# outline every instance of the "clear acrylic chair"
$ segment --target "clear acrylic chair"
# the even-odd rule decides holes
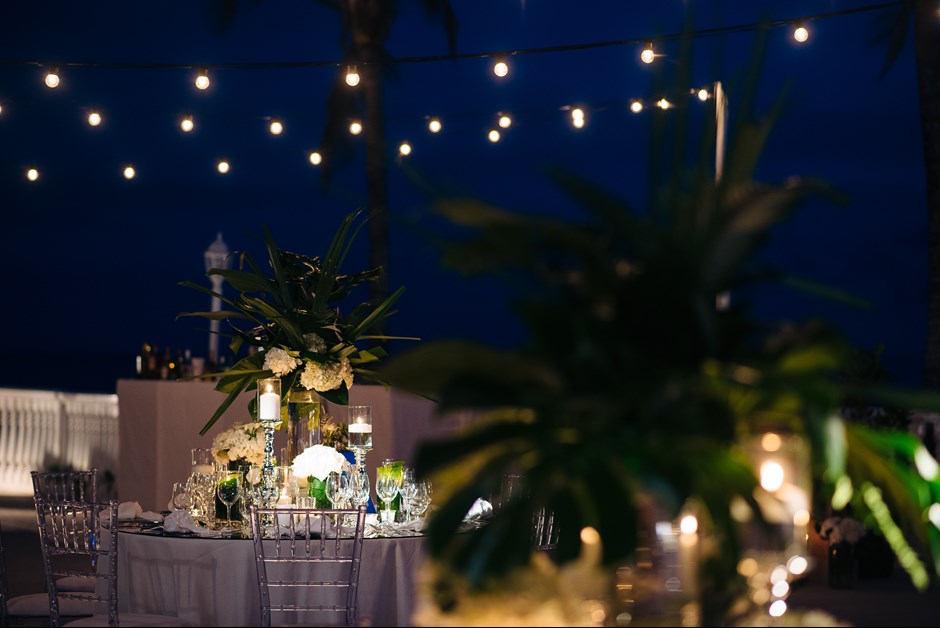
[[[40,538],[49,603],[49,625],[86,626],[140,626],[184,626],[189,625],[175,617],[132,613],[118,614],[118,599],[118,502],[113,500],[105,505],[87,501],[51,500],[35,496]],[[97,584],[93,591],[63,591],[58,586],[59,579],[70,576],[92,578]],[[92,616],[61,623],[69,604],[75,602],[93,605],[94,612]]]
[[[544,507],[539,509],[533,518],[533,541],[535,549],[541,551],[548,551],[556,548],[558,540],[558,531],[555,525],[555,516],[553,510],[549,510]]]
[[[297,625],[357,625],[357,598],[366,509],[365,504],[357,509],[262,508],[251,506],[250,516],[261,602],[262,627],[272,626],[272,615],[289,618],[282,623]]]

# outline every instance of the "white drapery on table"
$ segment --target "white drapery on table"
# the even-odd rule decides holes
[[[150,613],[176,616],[194,625],[209,626],[260,626],[260,601],[252,541],[242,539],[214,539],[167,537],[121,532],[118,573],[120,612]],[[410,626],[415,603],[415,577],[425,554],[423,537],[367,538],[363,546],[358,598],[359,618],[377,626]]]

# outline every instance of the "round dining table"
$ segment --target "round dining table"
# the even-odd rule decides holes
[[[119,612],[159,614],[178,617],[194,626],[259,626],[261,620],[259,588],[252,541],[244,538],[208,538],[192,536],[185,537],[139,532],[121,531],[119,538],[118,581]],[[415,605],[416,576],[425,556],[425,537],[421,536],[365,538],[363,545],[357,604],[359,623],[378,626],[410,626]]]

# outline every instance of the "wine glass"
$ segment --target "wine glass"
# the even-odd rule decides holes
[[[172,490],[171,503],[173,510],[189,510],[192,501],[188,482],[174,482]]]
[[[219,499],[226,506],[226,524],[222,530],[232,530],[232,523],[231,508],[242,496],[242,490],[243,478],[241,470],[229,470],[220,470],[217,475],[216,491]]]
[[[383,502],[385,506],[383,520],[383,522],[390,523],[394,520],[394,514],[391,503],[399,493],[401,485],[398,474],[390,472],[382,472],[385,468],[379,468],[376,486],[376,494]]]
[[[411,499],[410,506],[410,510],[417,520],[421,518],[430,505],[431,501],[432,488],[429,481],[424,480],[417,482],[415,492]]]
[[[349,477],[349,488],[350,498],[353,507],[368,504],[371,490],[369,478],[363,469],[356,467],[353,472]]]
[[[408,522],[411,518],[411,502],[418,489],[418,485],[413,468],[405,468],[403,471],[400,493],[402,498],[403,520]]]
[[[330,474],[326,480],[325,491],[327,497],[330,501],[334,509],[342,508],[349,498],[350,488],[349,476],[342,473],[334,473]]]

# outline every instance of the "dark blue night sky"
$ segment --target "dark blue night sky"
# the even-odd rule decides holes
[[[260,252],[261,224],[266,224],[282,248],[311,255],[322,254],[344,214],[366,205],[362,149],[338,167],[327,191],[306,155],[320,143],[326,98],[335,68],[214,70],[210,90],[198,92],[190,69],[61,68],[62,85],[54,91],[44,87],[42,68],[13,61],[195,65],[340,59],[338,17],[313,1],[249,1],[231,29],[219,33],[204,2],[0,3],[0,258],[4,267],[0,386],[113,393],[117,379],[134,376],[134,356],[143,342],[206,354],[208,325],[201,319],[175,319],[179,311],[208,309],[208,299],[176,282],[204,280],[203,253],[219,231],[231,249]],[[811,40],[797,46],[786,27],[770,31],[758,109],[766,109],[779,91],[789,84],[786,107],[762,158],[759,179],[775,183],[795,174],[821,177],[850,197],[844,206],[816,199],[775,233],[764,258],[790,271],[853,294],[871,303],[863,310],[786,290],[763,296],[756,309],[770,319],[828,318],[862,349],[885,344],[885,363],[898,381],[920,385],[926,329],[927,247],[924,172],[912,42],[908,42],[889,73],[879,75],[887,52],[875,39],[892,12],[861,13],[811,22]],[[645,202],[651,115],[628,112],[630,98],[651,99],[654,69],[639,62],[640,46],[625,46],[513,56],[509,79],[496,81],[486,58],[397,65],[385,89],[389,155],[404,138],[415,147],[407,165],[442,187],[519,210],[561,215],[572,209],[544,173],[551,165],[585,176],[640,207]],[[679,2],[455,0],[459,53],[489,52],[654,36],[682,31],[683,7],[690,7],[697,30],[864,6],[860,1]],[[437,250],[420,235],[432,222],[427,199],[390,157],[391,286],[407,286],[389,331],[424,338],[471,337],[507,346],[523,334],[507,309],[508,291],[491,281],[468,281],[441,270]],[[734,83],[752,55],[754,32],[696,39],[692,75],[696,85],[722,81],[729,91],[731,119],[736,115]],[[402,14],[387,48],[397,57],[446,54],[444,31],[417,10],[421,3],[401,0]],[[498,111],[512,111],[515,122],[497,145],[485,139]],[[585,129],[572,130],[562,106],[583,105],[589,117]],[[363,234],[345,270],[365,269],[368,243]],[[663,43],[656,64],[677,64],[679,43]],[[100,108],[106,121],[94,130],[83,121],[89,108]],[[445,130],[433,137],[424,126],[426,115],[440,115]],[[186,136],[176,126],[183,113],[195,116],[196,131]],[[277,138],[266,130],[270,116],[284,121],[285,133]],[[221,156],[230,159],[232,172],[222,177],[213,168]],[[38,183],[27,182],[24,171],[33,164],[42,171]],[[120,171],[130,161],[139,175],[125,182]]]

